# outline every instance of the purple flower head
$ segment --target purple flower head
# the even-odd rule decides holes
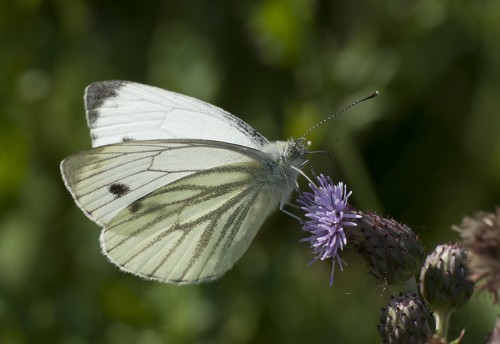
[[[301,241],[310,243],[314,257],[310,264],[319,259],[322,260],[329,258],[333,258],[332,270],[330,280],[330,285],[333,285],[333,280],[335,265],[336,261],[341,269],[345,263],[338,254],[342,251],[347,242],[344,230],[346,226],[357,226],[350,220],[362,217],[350,211],[347,201],[352,192],[347,192],[346,186],[343,183],[333,184],[330,178],[320,174],[317,178],[319,182],[319,187],[310,182],[309,186],[313,192],[304,192],[299,194],[297,202],[305,212],[306,220],[302,220],[302,229],[310,234],[310,237],[302,239]]]

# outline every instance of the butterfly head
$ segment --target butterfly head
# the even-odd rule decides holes
[[[311,142],[307,141],[303,137],[296,140],[289,140],[286,146],[284,151],[283,158],[286,161],[300,161],[304,162],[306,159],[306,157],[310,143]]]

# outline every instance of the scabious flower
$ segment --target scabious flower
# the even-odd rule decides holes
[[[320,174],[317,178],[320,186],[317,186],[311,182],[309,186],[313,192],[304,192],[299,194],[297,202],[305,213],[306,220],[302,220],[302,229],[310,234],[310,236],[300,241],[305,242],[309,242],[315,257],[310,264],[318,260],[325,260],[331,258],[333,262],[330,280],[332,286],[335,267],[336,262],[342,271],[344,262],[339,254],[347,243],[345,232],[345,227],[351,227],[357,225],[352,221],[360,216],[353,212],[347,202],[352,192],[347,192],[347,188],[343,183],[333,184],[330,178]]]

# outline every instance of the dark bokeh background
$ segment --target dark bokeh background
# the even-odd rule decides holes
[[[307,245],[298,242],[303,235],[297,222],[279,212],[270,217],[241,261],[224,278],[211,284],[179,287],[144,281],[116,270],[98,250],[99,229],[77,209],[59,177],[59,162],[69,154],[91,147],[82,101],[84,87],[91,82],[107,79],[124,79],[146,83],[191,95],[215,104],[243,118],[270,139],[296,137],[337,109],[378,89],[380,97],[359,106],[310,134],[314,149],[331,152],[332,162],[323,153],[311,157],[317,171],[327,173],[331,164],[335,180],[344,180],[353,191],[352,203],[363,209],[372,209],[405,222],[421,236],[428,252],[438,243],[457,239],[449,226],[459,223],[463,215],[494,208],[500,195],[500,1],[352,1],[272,0],[161,2],[157,0],[133,1],[72,0],[68,1],[18,0],[0,2],[0,343],[253,343],[370,343],[379,341],[376,328],[380,309],[392,292],[368,275],[359,257],[348,253],[343,257],[350,263],[343,272],[337,271],[334,287],[328,287],[330,264],[325,262],[306,266],[311,257]],[[487,297],[475,296],[469,305],[452,316],[451,335],[455,336],[466,326],[465,343],[479,343],[493,325],[498,308],[494,308]]]

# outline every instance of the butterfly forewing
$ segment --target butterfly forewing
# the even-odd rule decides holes
[[[236,144],[258,149],[269,141],[244,121],[218,107],[194,98],[155,87],[127,81],[104,81],[92,84],[87,87],[85,93],[85,104],[88,124],[91,130],[92,146],[96,147],[128,141],[159,139],[193,139],[214,140]]]

